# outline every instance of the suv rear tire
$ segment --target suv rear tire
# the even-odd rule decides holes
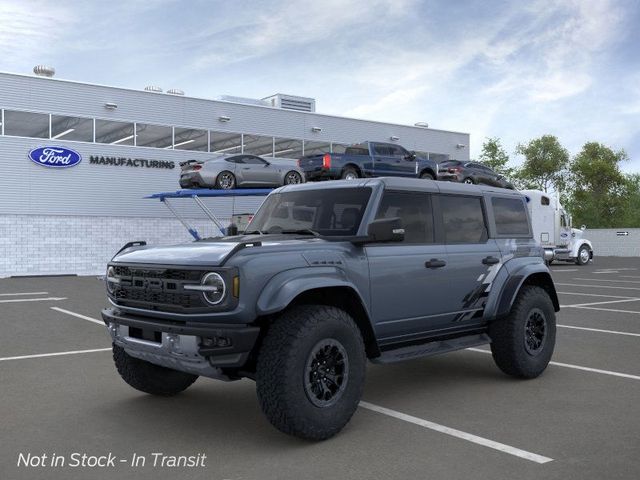
[[[546,368],[554,351],[556,332],[555,312],[553,304],[547,292],[541,287],[529,285],[525,285],[520,290],[509,314],[491,323],[489,329],[489,334],[492,340],[491,347],[492,355],[497,366],[505,373],[512,376],[529,379],[539,376]]]
[[[331,306],[317,305],[300,305],[285,311],[270,327],[263,341],[257,362],[256,382],[258,399],[262,410],[272,424],[282,432],[309,440],[324,440],[338,433],[348,422],[357,408],[363,391],[366,362],[365,351],[361,333],[351,317],[343,310]]]
[[[123,348],[114,344],[112,347],[113,351],[113,358],[118,372],[124,381],[135,389],[149,394],[163,396],[173,396],[185,390],[197,380],[198,376],[174,370],[150,363],[128,355]]]

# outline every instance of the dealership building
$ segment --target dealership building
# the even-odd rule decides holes
[[[219,154],[247,153],[294,160],[304,155],[328,152],[343,152],[346,145],[367,140],[396,143],[440,161],[449,158],[469,160],[469,134],[431,129],[422,124],[411,126],[361,120],[316,113],[314,99],[280,94],[259,100],[223,96],[215,100],[190,97],[179,90],[163,91],[155,86],[136,90],[55,79],[49,67],[35,67],[36,75],[0,74],[0,276],[68,274],[101,274],[112,255],[127,241],[143,240],[152,245],[191,241],[189,233],[160,201],[143,198],[155,192],[177,191],[181,162],[192,159],[205,160]],[[205,200],[206,206],[227,223],[231,213],[252,213],[264,197],[235,197]],[[220,232],[191,201],[175,200],[178,212],[205,235],[214,236]],[[47,166],[37,159],[55,156],[57,151],[64,151],[66,169]]]

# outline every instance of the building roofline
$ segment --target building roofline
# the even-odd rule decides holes
[[[305,115],[313,115],[321,117],[336,118],[346,120],[352,120],[378,124],[395,126],[417,130],[450,133],[470,136],[470,133],[450,130],[420,127],[414,125],[410,125],[366,119],[313,112],[306,112],[275,107],[272,106],[247,104],[230,101],[212,99],[187,95],[174,95],[163,92],[156,92],[123,87],[114,86],[57,78],[44,77],[28,74],[0,71],[0,75],[7,75],[45,81],[54,81],[82,85],[104,88],[114,89],[151,95],[158,95],[181,98],[187,98],[215,103],[219,103],[237,105],[241,105],[250,107],[290,112]],[[303,98],[313,98],[311,97],[300,97]]]

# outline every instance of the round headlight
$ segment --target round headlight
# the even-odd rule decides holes
[[[114,294],[115,290],[116,280],[116,276],[115,269],[113,266],[109,266],[107,270],[106,279],[106,283],[107,289],[110,294]]]
[[[204,288],[202,291],[204,297],[207,302],[213,305],[219,304],[224,299],[226,288],[223,278],[217,273],[211,272],[204,276],[201,283]]]

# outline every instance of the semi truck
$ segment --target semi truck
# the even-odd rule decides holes
[[[549,264],[554,261],[572,262],[578,265],[585,265],[592,261],[594,253],[592,243],[585,236],[586,225],[582,225],[580,229],[572,227],[572,219],[568,212],[564,209],[557,197],[538,190],[525,190],[521,192],[526,196],[528,209],[530,214],[534,237],[544,249],[544,259]]]

